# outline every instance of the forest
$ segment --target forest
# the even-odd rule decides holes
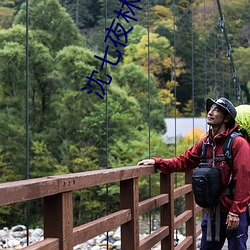
[[[31,178],[134,165],[142,159],[154,156],[169,158],[181,153],[202,135],[197,130],[193,139],[193,131],[182,138],[177,138],[177,145],[171,145],[161,139],[166,130],[164,117],[205,117],[205,98],[224,96],[232,100],[235,105],[250,102],[250,19],[250,2],[246,0],[220,0],[231,50],[227,46],[223,33],[216,0],[186,0],[172,1],[168,0],[134,1],[133,6],[124,4],[124,0],[28,0],[1,0],[0,6],[0,183]],[[81,190],[74,193],[74,213],[75,225],[97,218],[107,210],[106,197],[108,188],[104,186],[87,190]],[[15,225],[25,220],[25,203],[20,205],[0,207],[0,227]],[[102,84],[105,91],[103,99],[94,93],[101,90],[94,83],[92,94],[81,90],[88,85],[88,78],[94,70],[99,72],[98,78],[105,81],[108,75],[112,77],[111,84]],[[30,224],[42,226],[42,201],[33,201],[30,205]],[[108,211],[114,211],[119,207],[118,184],[108,186],[109,204]],[[126,33],[127,37],[111,35],[120,42],[105,41],[107,33],[114,19],[120,24],[117,29]],[[140,183],[140,199],[145,199],[149,192],[148,178],[141,178]],[[131,13],[129,21],[121,15],[117,15],[123,4],[123,9]],[[157,176],[149,182],[153,183],[151,192],[156,193],[159,187]],[[234,65],[237,70],[237,77],[233,71],[228,52],[233,55]],[[108,45],[107,57],[110,63],[101,63]],[[176,185],[181,184],[181,178],[176,178]]]

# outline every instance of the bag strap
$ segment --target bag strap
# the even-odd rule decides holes
[[[200,162],[205,162],[206,158],[207,144],[203,142],[202,143],[202,150],[200,158]]]
[[[232,133],[227,137],[225,142],[223,146],[223,152],[225,159],[227,162],[231,170],[232,170],[233,166],[233,162],[232,149],[232,144],[234,139],[238,136],[242,136],[242,134],[238,132],[234,132]]]
[[[227,137],[225,142],[223,146],[223,152],[225,159],[227,162],[230,168],[231,172],[233,171],[233,163],[232,148],[232,144],[234,139],[238,136],[242,136],[242,134],[238,132],[233,132]],[[233,200],[234,198],[234,185],[232,179],[232,175],[231,173],[229,181],[225,190],[224,193],[225,194],[231,199]]]

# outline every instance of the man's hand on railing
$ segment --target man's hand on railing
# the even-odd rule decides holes
[[[143,160],[137,163],[137,165],[155,165],[155,160],[153,159],[146,159],[144,160]]]

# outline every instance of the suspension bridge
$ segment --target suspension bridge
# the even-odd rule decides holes
[[[27,203],[27,219],[29,215],[29,202],[39,199],[43,202],[43,212],[44,240],[27,246],[24,250],[71,250],[77,245],[87,241],[101,234],[106,234],[117,227],[121,227],[121,250],[147,250],[153,248],[156,244],[160,244],[162,250],[174,249],[179,250],[198,248],[197,242],[201,234],[199,219],[206,211],[196,204],[193,197],[191,181],[192,172],[185,173],[183,185],[177,187],[175,174],[166,175],[157,172],[154,166],[126,166],[110,169],[108,160],[109,154],[109,125],[108,116],[109,110],[108,93],[106,97],[106,128],[106,169],[34,178],[29,177],[30,124],[29,117],[29,56],[29,15],[28,0],[26,0],[26,180],[8,182],[0,184],[0,206],[4,206],[23,203]],[[107,197],[106,203],[107,209],[106,215],[74,227],[74,211],[73,192],[90,188],[104,186],[106,185]],[[226,55],[228,59],[234,87],[232,97],[237,99],[238,103],[242,103],[242,96],[240,82],[238,78],[231,47],[227,32],[227,28],[220,1],[216,0],[220,18],[219,24],[226,46]],[[147,17],[148,33],[148,139],[148,157],[152,157],[151,148],[151,111],[150,64],[151,60],[150,53],[150,1],[147,1],[148,13]],[[147,237],[140,239],[139,235],[140,229],[140,217],[144,215],[149,214],[151,224],[151,212],[158,208],[160,216],[159,227],[149,233]],[[119,187],[120,209],[114,212],[109,213],[108,186],[113,183],[117,183]],[[174,31],[173,42],[174,46],[173,71],[172,78],[174,85],[174,96],[177,96],[177,83],[176,79],[177,61],[175,46],[176,40],[175,21],[176,2],[173,0],[174,23],[173,27]],[[149,198],[144,200],[140,200],[140,187],[139,180],[142,176],[148,178]],[[191,53],[192,59],[192,90],[192,113],[195,114],[194,108],[195,98],[194,65],[194,34],[192,29],[192,49]],[[204,91],[207,96],[207,78],[206,66],[207,60],[206,41],[204,38]],[[156,196],[151,196],[151,176],[155,177],[160,186],[159,192]],[[175,210],[175,202],[180,196],[183,200],[184,211],[180,211],[177,216]],[[175,118],[173,118],[174,138],[171,143],[176,144],[177,133],[176,129],[177,113],[177,103],[175,99]],[[176,234],[179,227],[184,228],[184,239],[179,243]],[[205,23],[205,7],[206,1],[204,1],[204,21]],[[105,8],[107,14],[107,0],[105,0]],[[105,69],[108,76],[108,64]],[[226,242],[223,250],[228,248]],[[250,244],[248,240],[248,246],[250,250]],[[105,22],[105,33],[107,27]],[[193,1],[191,1],[191,11]],[[206,32],[204,23],[204,33]]]
[[[173,174],[168,175],[160,174],[159,178],[160,184],[160,193],[156,196],[139,202],[139,194],[138,177],[147,176],[157,174],[154,166],[132,166],[120,168],[94,171],[32,179],[0,184],[0,206],[38,199],[43,199],[44,220],[44,240],[23,248],[26,250],[43,250],[41,249],[52,250],[60,249],[67,250],[72,250],[74,246],[117,227],[121,227],[121,249],[128,249],[132,250],[141,249],[149,249],[159,242],[161,242],[161,249],[196,249],[196,239],[201,234],[201,229],[196,222],[196,214],[202,209],[195,204],[192,192],[192,188],[190,182],[191,172],[185,176],[186,184],[178,188],[174,189],[174,178]],[[88,223],[73,228],[73,214],[72,191],[111,183],[113,182],[119,182],[120,190],[120,210]],[[147,237],[142,240],[139,239],[139,216],[160,207],[160,227],[153,232]],[[181,196],[185,196],[185,211],[177,217],[174,216],[174,200]],[[186,226],[186,236],[184,240],[174,248],[175,242],[175,230],[183,224]]]

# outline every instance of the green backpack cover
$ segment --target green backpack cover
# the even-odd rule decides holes
[[[248,137],[248,141],[249,141],[250,135],[250,105],[240,105],[236,107],[237,114],[235,120],[239,127],[240,133],[241,131],[244,136],[244,131],[245,131]]]

